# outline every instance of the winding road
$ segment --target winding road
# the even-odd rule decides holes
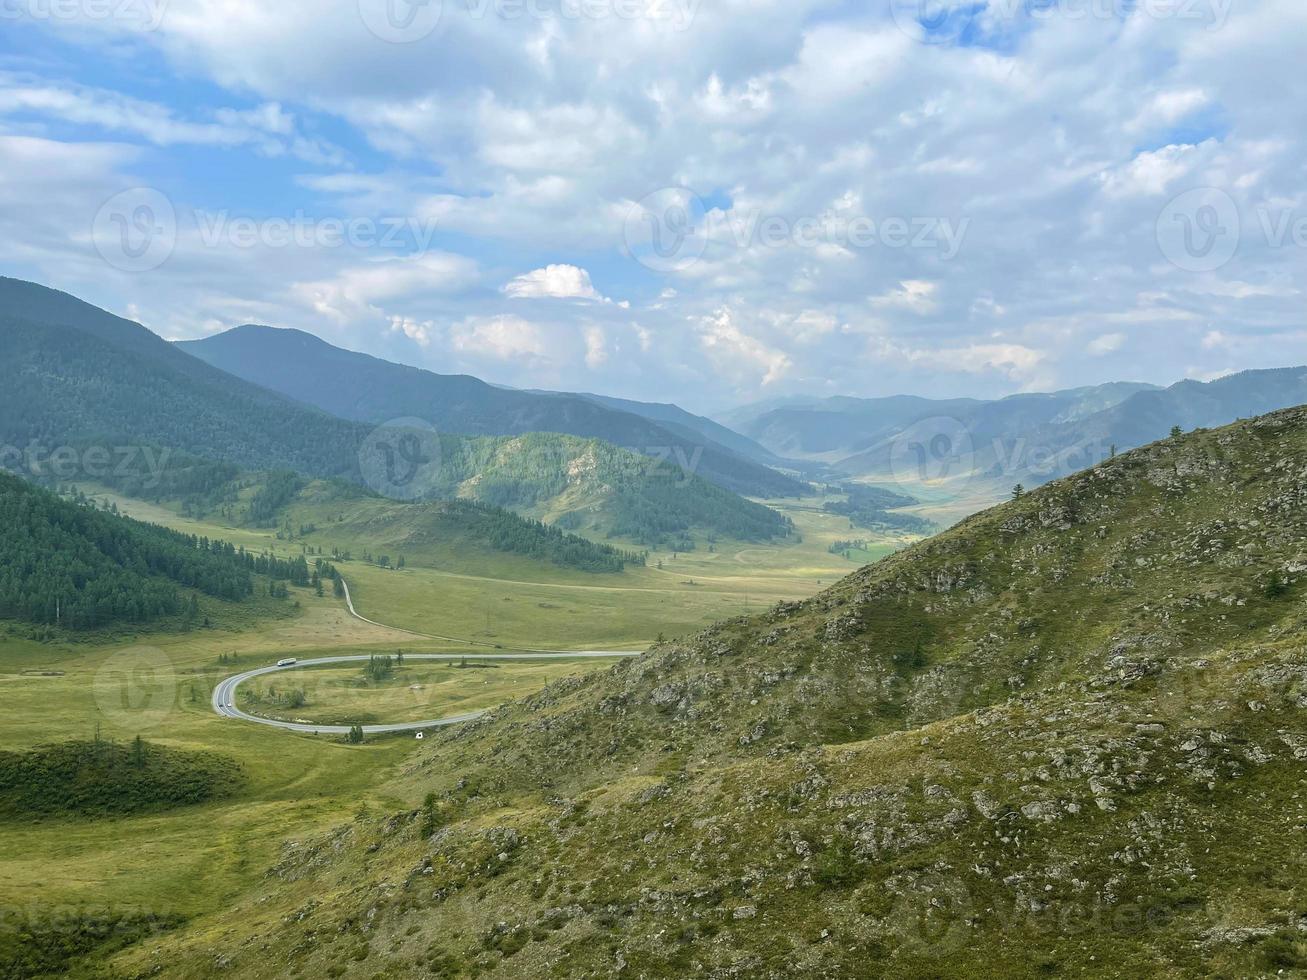
[[[371,655],[351,655],[302,661],[286,666],[275,665],[251,670],[219,682],[213,693],[212,706],[219,715],[300,733],[317,734],[348,734],[349,726],[320,725],[280,721],[249,714],[236,707],[237,687],[250,679],[274,673],[318,666],[369,661]],[[628,658],[639,655],[635,653],[611,651],[586,651],[571,653],[424,654],[404,653],[405,662],[419,660],[452,661],[473,660],[483,661],[508,660],[527,661]],[[379,734],[423,730],[448,726],[474,720],[485,714],[486,710],[423,721],[386,725],[363,726],[364,734]]]
[[[343,655],[258,668],[224,679],[215,687],[211,701],[214,711],[222,717],[242,720],[298,733],[343,735],[349,733],[350,727],[279,721],[246,713],[236,706],[238,687],[246,681],[269,674],[318,666],[369,661],[372,655]],[[426,654],[404,653],[405,660],[452,661],[472,660],[481,661],[531,661],[632,658],[640,654],[627,651],[528,652],[481,654]],[[423,730],[454,725],[474,720],[486,714],[487,710],[423,721],[385,725],[362,726],[365,734],[380,734]],[[388,629],[396,629],[362,617],[354,608],[348,587],[342,578],[347,608],[352,616],[366,623]],[[412,635],[429,636],[406,630],[399,630]]]

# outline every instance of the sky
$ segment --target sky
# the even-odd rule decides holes
[[[1307,261],[1307,5],[1298,0],[264,0],[0,0],[0,272],[64,289],[174,339],[199,338],[249,321],[308,330],[334,344],[446,373],[471,373],[495,383],[673,401],[701,413],[788,395],[987,397],[1119,380],[1208,379],[1240,369],[1307,363],[1301,282]]]

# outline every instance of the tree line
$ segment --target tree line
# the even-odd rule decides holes
[[[265,554],[255,555],[224,542],[184,534],[97,509],[82,500],[67,500],[11,475],[0,472],[0,617],[74,629],[96,628],[118,622],[142,623],[194,611],[196,592],[236,602],[253,594],[255,574],[307,586],[312,576],[304,557],[287,561]]]

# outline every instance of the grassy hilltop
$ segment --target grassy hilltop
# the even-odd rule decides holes
[[[204,977],[219,962],[228,976],[891,976],[1009,976],[1270,976],[1307,967],[1300,832],[1307,815],[1307,669],[1301,575],[1307,571],[1307,410],[1292,411],[1152,445],[977,516],[946,533],[864,569],[813,599],[723,624],[605,672],[569,679],[428,744],[391,787],[408,805],[383,818],[361,819],[285,854],[258,893],[170,938],[150,941],[115,962],[128,975],[166,961],[169,975]]]

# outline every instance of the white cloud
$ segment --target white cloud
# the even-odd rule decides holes
[[[1196,164],[1195,153],[1196,147],[1189,145],[1170,145],[1155,151],[1141,152],[1126,164],[1104,174],[1102,178],[1104,190],[1111,197],[1122,198],[1140,195],[1151,196],[1163,194],[1175,181],[1189,173]]]
[[[391,317],[390,326],[391,331],[403,334],[423,348],[429,347],[431,343],[431,336],[432,324],[428,322],[420,323],[410,318],[397,316]]]
[[[939,307],[934,297],[938,291],[938,283],[921,280],[906,280],[899,283],[897,288],[880,296],[872,297],[871,304],[877,308],[903,309],[918,314],[926,314],[934,311]]]
[[[793,362],[786,352],[771,347],[745,332],[735,321],[735,316],[729,308],[722,308],[699,322],[699,345],[718,369],[738,382],[747,381],[766,387],[780,381],[791,369]]]
[[[1148,101],[1129,125],[1131,129],[1140,130],[1159,125],[1173,125],[1197,110],[1209,106],[1211,101],[1207,93],[1200,86],[1160,92]]]
[[[292,286],[293,293],[320,314],[342,322],[382,310],[392,303],[401,303],[410,295],[435,292],[448,292],[472,284],[478,277],[476,264],[470,259],[449,253],[437,252],[375,262],[346,268],[331,279],[297,283]]]
[[[576,298],[602,302],[606,301],[593,286],[589,273],[585,269],[565,264],[554,264],[516,277],[503,287],[503,292],[511,298],[519,299],[540,298]]]
[[[586,350],[585,357],[586,366],[593,370],[597,370],[601,368],[608,362],[609,354],[607,347],[607,337],[603,329],[597,326],[591,326],[586,329],[584,334]]]
[[[1126,335],[1118,332],[1100,335],[1092,340],[1087,347],[1088,352],[1096,356],[1101,356],[1119,351],[1126,342]]]
[[[339,150],[326,143],[298,135],[295,118],[276,103],[265,103],[252,109],[217,108],[209,120],[184,119],[165,105],[126,96],[112,91],[63,83],[46,83],[30,75],[0,72],[0,116],[22,119],[59,120],[109,132],[134,135],[160,146],[197,145],[226,147],[249,146],[265,156],[294,155],[314,163],[339,165],[343,160]]]
[[[500,360],[545,358],[549,350],[542,330],[535,324],[516,316],[500,315],[486,318],[471,317],[451,327],[449,338],[454,351]]]

